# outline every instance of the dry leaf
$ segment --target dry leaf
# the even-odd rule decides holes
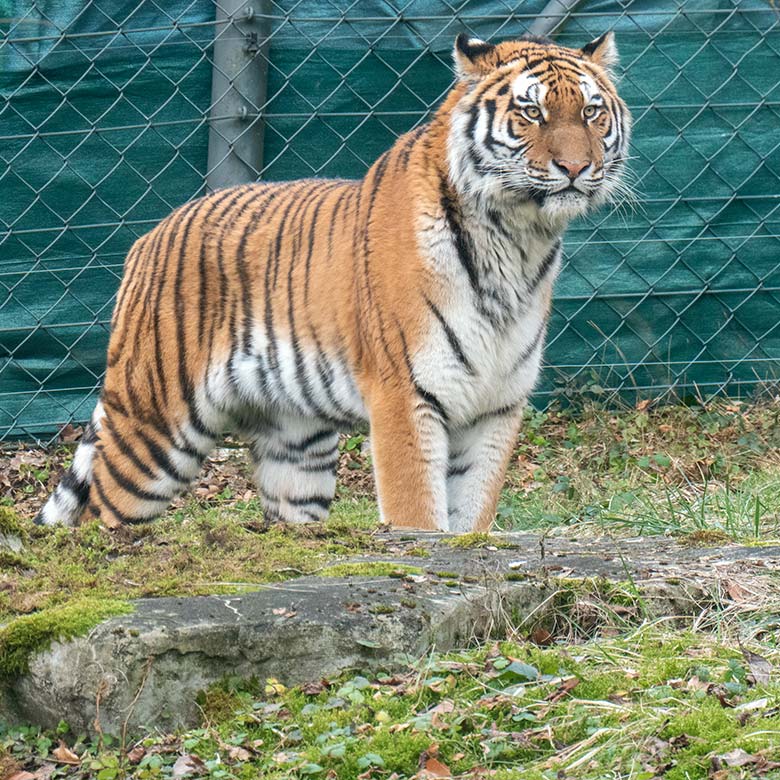
[[[59,435],[60,441],[68,443],[78,441],[81,437],[83,433],[83,428],[80,426],[74,427],[70,422],[60,430]]]
[[[452,778],[452,774],[450,768],[433,756],[425,760],[425,762],[418,775],[419,780],[431,780],[435,778]]]
[[[427,683],[427,687],[431,690],[437,693],[441,693],[450,688],[454,687],[457,681],[451,673],[444,678],[433,680]]]
[[[441,715],[453,712],[455,708],[454,702],[445,699],[427,712],[432,715],[431,724],[433,728],[441,730],[447,728],[447,724],[441,717]]]
[[[287,690],[286,686],[281,683],[277,678],[267,678],[265,688],[265,694],[268,696],[282,696]]]
[[[36,780],[36,776],[30,772],[24,771],[17,771],[10,775],[4,777],[4,780]]]
[[[702,690],[706,690],[709,688],[710,684],[699,679],[699,677],[694,675],[687,681],[686,685],[686,689],[691,691]]]
[[[72,751],[68,748],[62,740],[59,741],[59,746],[52,751],[53,756],[59,763],[63,763],[71,765],[80,765],[80,758]]]
[[[536,627],[530,636],[530,640],[534,643],[541,646],[547,646],[553,643],[554,639],[552,634],[546,629],[542,627]]]
[[[228,749],[228,754],[231,760],[235,761],[244,762],[248,761],[251,757],[251,752],[242,747],[238,746],[230,746]]]
[[[127,758],[130,764],[136,764],[140,762],[145,755],[146,751],[144,747],[139,745],[133,748],[127,753]]]
[[[747,601],[751,595],[749,591],[742,586],[741,584],[734,580],[725,580],[724,585],[728,594],[732,601],[739,604]]]
[[[742,648],[743,657],[747,663],[755,684],[760,685],[765,685],[769,683],[772,669],[772,665],[767,659],[760,655],[744,648]]]
[[[765,709],[768,705],[768,698],[761,698],[753,701],[745,702],[736,706],[734,709],[741,712]]]
[[[570,677],[562,682],[558,689],[546,697],[546,700],[552,703],[557,703],[562,699],[572,690],[579,685],[580,681],[577,677]]]
[[[729,767],[739,767],[754,764],[758,761],[756,756],[748,753],[739,747],[727,753],[719,756],[717,756],[717,760]]]
[[[302,692],[306,695],[314,696],[319,694],[326,690],[330,685],[329,681],[324,679],[319,681],[308,682],[301,687]]]
[[[204,762],[198,757],[194,755],[181,755],[174,764],[172,772],[172,777],[176,780],[185,777],[202,774],[206,768]]]
[[[439,745],[434,743],[420,754],[418,765],[419,769],[418,773],[414,776],[415,780],[432,780],[435,778],[452,778],[451,771],[448,766],[444,764],[438,759],[439,749]]]

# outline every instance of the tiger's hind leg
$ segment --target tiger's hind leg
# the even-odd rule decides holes
[[[122,408],[107,402],[94,460],[86,517],[98,517],[110,528],[151,520],[164,512],[173,498],[188,488],[190,483],[198,474],[203,460],[213,447],[214,441],[210,436],[183,430],[185,425],[175,420],[139,419]]]
[[[252,454],[256,465],[255,478],[267,522],[301,523],[324,520],[327,516],[335,493],[338,456],[338,434],[329,424],[313,419],[285,417],[278,418],[255,436],[252,443]]]
[[[33,521],[40,525],[55,525],[60,524],[70,526],[76,525],[80,520],[88,503],[92,481],[93,463],[105,413],[102,402],[98,401],[89,423],[85,427],[83,435],[75,451],[72,464],[62,476],[54,492]]]

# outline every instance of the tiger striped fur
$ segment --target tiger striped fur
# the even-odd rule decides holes
[[[525,402],[537,381],[554,280],[560,265],[562,234],[571,219],[606,201],[619,189],[631,122],[608,71],[617,56],[611,33],[578,51],[537,38],[492,44],[459,36],[454,49],[457,83],[429,123],[399,138],[360,181],[320,180],[251,184],[220,191],[181,207],[130,249],[113,317],[104,389],[72,464],[37,520],[45,524],[99,517],[110,527],[147,520],[161,513],[198,473],[203,460],[226,429],[245,436],[250,445],[266,519],[300,523],[324,519],[334,495],[338,429],[368,419],[381,515],[391,525],[464,532],[489,528]]]

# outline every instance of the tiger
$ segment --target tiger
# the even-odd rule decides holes
[[[399,137],[360,180],[328,179],[249,183],[216,191],[180,207],[130,247],[113,313],[103,388],[70,466],[36,519],[39,524],[75,524],[99,518],[110,529],[153,519],[189,486],[217,441],[229,431],[247,442],[265,523],[307,523],[325,520],[335,494],[340,432],[367,421],[380,520],[391,527],[459,534],[490,529],[526,404],[539,376],[554,283],[562,261],[562,237],[569,221],[617,197],[623,180],[632,119],[613,82],[617,48],[612,31],[576,50],[533,36],[493,43],[459,34],[454,43],[454,85],[427,122]]]

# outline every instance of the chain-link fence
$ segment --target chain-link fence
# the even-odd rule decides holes
[[[463,30],[491,40],[548,30],[563,44],[578,46],[614,28],[622,57],[621,91],[636,117],[631,174],[640,205],[580,221],[569,230],[538,404],[562,393],[636,391],[644,394],[742,392],[776,378],[780,349],[780,19],[773,0],[616,1],[388,0],[84,0],[0,0],[2,103],[0,109],[0,440],[12,436],[49,440],[64,423],[88,418],[100,385],[111,309],[127,248],[171,209],[211,187],[247,178],[286,179],[304,176],[360,176],[397,135],[423,122],[451,84],[450,51],[455,34]]]

